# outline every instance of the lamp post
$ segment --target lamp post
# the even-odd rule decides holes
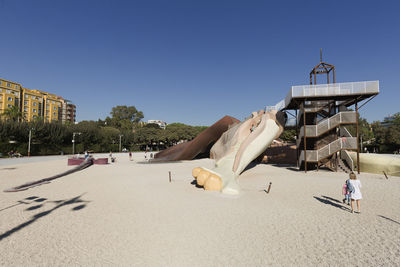
[[[32,130],[34,130],[34,128],[30,128],[29,130],[29,134],[28,149],[28,157],[30,157],[31,148],[31,144]]]
[[[121,139],[123,135],[121,134],[119,134],[119,152],[121,152]]]
[[[78,135],[76,134],[80,135],[82,133],[78,132],[73,132],[72,147],[72,153],[74,156],[75,152],[75,135]]]

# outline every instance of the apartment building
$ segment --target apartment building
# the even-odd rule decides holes
[[[31,90],[26,88],[22,88],[22,108],[21,110],[23,114],[23,119],[26,121],[31,121],[39,117],[43,117],[43,95],[39,92],[35,90]]]
[[[160,128],[165,129],[166,129],[167,123],[163,121],[159,120],[148,120],[147,123],[150,124],[155,124],[159,125]]]
[[[22,87],[20,84],[2,79],[0,79],[0,114],[4,113],[4,110],[13,106],[17,106],[23,115],[23,120],[27,121],[31,121],[38,118],[42,118],[45,122],[60,121],[64,124],[67,120],[73,123],[75,122],[76,107],[70,101],[66,100],[59,96],[39,90],[34,90]]]
[[[76,118],[76,106],[73,104],[68,100],[64,100],[64,102],[62,108],[63,108],[62,113],[62,122],[65,123],[67,122],[74,123]]]
[[[64,100],[60,97],[52,94],[46,93],[44,100],[45,100],[45,109],[44,118],[46,122],[58,121],[62,121],[62,107]]]
[[[2,79],[0,79],[0,113],[1,115],[4,111],[4,110],[13,106],[17,106],[18,107],[20,106],[21,92],[21,85],[17,83]]]

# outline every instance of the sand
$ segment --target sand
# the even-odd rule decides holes
[[[382,175],[362,173],[359,177],[363,186],[362,214],[350,214],[348,206],[342,203],[341,189],[347,174],[324,171],[300,172],[291,167],[260,164],[247,169],[238,180],[243,192],[237,196],[228,196],[215,192],[208,192],[191,184],[191,169],[197,166],[212,167],[214,160],[207,159],[150,165],[136,163],[143,158],[143,154],[134,154],[135,161],[128,161],[128,154],[117,154],[117,162],[106,166],[96,165],[41,186],[17,193],[3,193],[4,189],[33,180],[44,178],[69,169],[64,158],[57,160],[0,166],[0,266],[63,266],[67,265],[96,266],[266,266],[270,265],[321,266],[344,266],[400,265],[400,178],[391,176],[388,180]],[[269,182],[273,182],[271,191],[268,195],[263,191]],[[172,184],[168,180],[168,170],[172,173]]]

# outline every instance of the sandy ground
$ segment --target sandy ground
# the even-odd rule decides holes
[[[137,160],[143,160],[143,154],[135,154],[135,161],[129,161],[127,154],[120,154],[116,163],[104,166],[96,165],[41,186],[17,193],[3,193],[4,189],[29,181],[44,178],[69,169],[65,159],[0,166],[0,266],[58,266],[62,265],[119,266],[263,266],[274,265],[311,266],[343,266],[400,265],[400,178],[366,174],[359,175],[363,187],[362,214],[350,214],[348,206],[342,203],[341,187],[347,176],[343,173],[336,173],[324,171],[303,173],[289,167],[262,164],[246,170],[240,178],[242,193],[237,196],[226,196],[216,192],[207,192],[192,185],[191,170],[197,166],[212,167],[213,161],[208,159],[162,164],[139,164]],[[269,182],[273,184],[269,195],[263,191]],[[171,170],[173,182],[169,183],[168,174]]]

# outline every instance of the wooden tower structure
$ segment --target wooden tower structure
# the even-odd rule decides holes
[[[322,50],[321,48],[320,61],[310,72],[310,86],[293,86],[290,93],[290,98],[287,97],[287,105],[285,109],[296,109],[296,122],[297,138],[296,142],[298,167],[306,172],[310,169],[317,169],[323,166],[337,172],[339,168],[348,171],[356,170],[360,173],[359,161],[358,102],[379,94],[379,82],[375,81],[371,82],[335,83],[335,66],[322,61]],[[327,84],[317,84],[317,75],[326,75],[327,79]],[[353,162],[348,152],[350,150],[357,151],[357,161]],[[354,124],[356,131],[355,135],[351,135],[346,126]]]

